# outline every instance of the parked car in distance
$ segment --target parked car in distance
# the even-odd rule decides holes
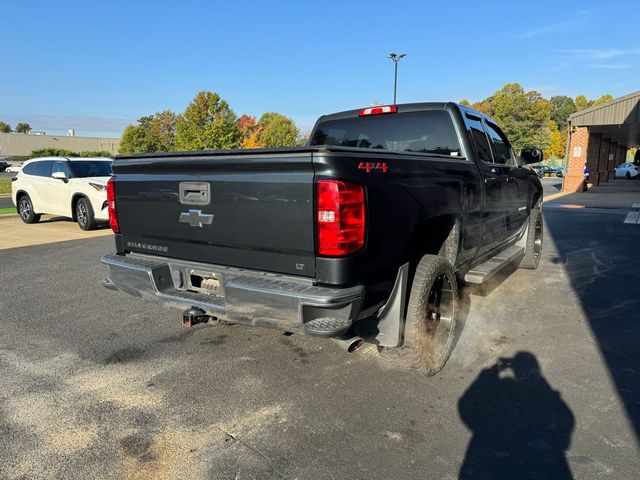
[[[107,206],[106,185],[112,173],[112,158],[81,158],[43,157],[27,161],[12,183],[12,199],[22,220],[27,224],[39,222],[41,214],[50,214],[73,218],[82,230],[90,230],[109,220]]]
[[[21,171],[22,165],[23,164],[18,164],[20,165],[12,165],[6,168],[5,171],[5,172],[10,173],[18,173]]]
[[[534,169],[540,178],[553,176],[558,177],[564,177],[564,168],[546,165],[536,165],[531,167]]]
[[[4,172],[10,165],[8,162],[4,161],[0,161],[0,172]]]
[[[637,177],[639,174],[639,167],[632,163],[624,163],[615,168],[615,178],[625,178],[629,179]]]
[[[544,177],[544,174],[542,170],[542,166],[537,165],[531,167],[532,169],[537,175],[540,178]]]

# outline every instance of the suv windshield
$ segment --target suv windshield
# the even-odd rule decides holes
[[[112,176],[112,161],[71,161],[70,164],[74,177],[84,178],[85,177],[95,177]]]
[[[448,112],[441,110],[366,116],[323,121],[319,124],[311,141],[310,145],[329,145],[387,150],[399,152],[408,152],[438,154],[454,156],[460,156],[460,146],[452,120]]]

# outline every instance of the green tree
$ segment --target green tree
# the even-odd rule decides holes
[[[471,104],[467,98],[460,100],[459,104],[469,107],[471,106]]]
[[[565,96],[554,96],[550,98],[550,102],[552,110],[551,117],[561,131],[563,129],[568,125],[568,120],[569,116],[577,111],[576,103],[571,97]]]
[[[120,154],[142,153],[151,151],[149,148],[147,141],[147,134],[150,124],[151,116],[138,118],[138,125],[128,125],[123,132],[120,142],[119,151]]]
[[[237,147],[241,140],[241,134],[236,121],[236,115],[225,100],[216,93],[203,91],[197,94],[187,107],[177,123],[176,128],[177,133],[175,145],[177,149],[184,150],[211,149],[228,149]]]
[[[30,125],[26,123],[18,123],[15,128],[15,132],[17,133],[21,133],[25,134],[30,132],[32,129]]]
[[[493,117],[503,130],[517,151],[526,146],[535,146],[545,149],[549,146],[551,131],[551,106],[549,101],[543,98],[539,92],[533,91],[526,92],[518,83],[505,84],[505,85],[493,95],[491,105],[493,112]]]
[[[301,145],[300,134],[293,120],[281,114],[273,112],[269,112],[262,115],[258,123],[262,126],[262,130],[259,136],[259,140],[265,147],[289,147]]]
[[[0,133],[11,133],[12,131],[11,126],[8,124],[2,121],[0,121]]]
[[[146,132],[147,140],[147,147],[155,151],[170,151],[174,150],[176,133],[176,128],[179,116],[170,110],[165,110],[154,115]]]
[[[120,144],[119,153],[124,154],[166,151],[173,151],[175,145],[176,127],[179,116],[170,110],[166,110],[152,115],[143,116],[139,118],[136,125],[130,125],[126,127],[121,138]]]

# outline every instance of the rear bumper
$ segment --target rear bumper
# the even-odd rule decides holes
[[[102,258],[101,263],[109,268],[109,275],[103,282],[105,287],[148,299],[165,302],[181,308],[196,306],[219,318],[236,323],[276,328],[287,331],[305,331],[304,325],[317,319],[330,319],[337,325],[350,325],[358,318],[365,290],[362,285],[343,289],[316,286],[308,279],[206,264],[201,264],[140,254],[119,255],[110,253]],[[219,294],[199,293],[188,288],[191,271],[204,272],[220,281]],[[326,331],[321,336],[334,336],[332,332]],[[333,333],[340,335],[343,329]]]

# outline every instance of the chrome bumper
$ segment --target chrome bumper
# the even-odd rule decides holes
[[[330,318],[351,323],[356,320],[360,311],[365,290],[363,286],[339,289],[316,286],[308,279],[192,262],[163,258],[140,254],[119,255],[110,253],[101,259],[101,263],[110,269],[109,276],[102,282],[105,287],[148,299],[158,300],[181,308],[196,306],[219,318],[236,323],[276,328],[287,331],[300,331],[303,324],[319,318]],[[220,281],[220,296],[188,290],[189,276],[192,270],[209,272]]]

